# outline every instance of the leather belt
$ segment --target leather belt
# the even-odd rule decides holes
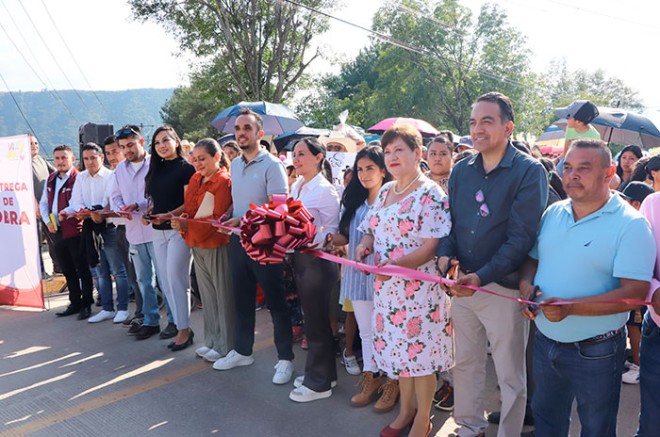
[[[560,346],[586,346],[598,343],[607,340],[616,336],[624,333],[624,328],[619,328],[621,329],[614,330],[592,337],[580,341],[572,342],[561,342],[550,339],[552,342]]]

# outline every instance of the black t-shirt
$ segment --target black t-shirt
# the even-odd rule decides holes
[[[150,193],[153,205],[152,214],[166,213],[175,209],[184,203],[184,186],[188,185],[190,178],[195,172],[195,168],[184,159],[180,157],[170,160],[161,161],[158,170],[153,173],[151,182]],[[166,222],[158,225],[152,225],[154,229],[167,230],[172,229],[170,223]],[[152,156],[152,160],[161,158],[156,156]]]

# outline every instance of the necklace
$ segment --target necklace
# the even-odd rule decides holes
[[[398,180],[393,187],[393,190],[396,195],[400,195],[402,194],[410,188],[413,184],[419,180],[422,175],[421,173],[418,173],[417,177],[414,179],[406,186],[401,190],[397,190]]]

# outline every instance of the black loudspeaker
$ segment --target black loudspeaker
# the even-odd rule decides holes
[[[82,157],[82,149],[83,145],[89,142],[92,142],[104,149],[103,143],[106,138],[114,134],[114,129],[112,124],[103,124],[87,123],[79,127],[79,146],[80,166],[81,170],[84,170],[84,163]],[[108,167],[109,164],[106,157],[105,163]]]

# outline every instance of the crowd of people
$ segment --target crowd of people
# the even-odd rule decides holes
[[[201,298],[204,322],[203,344],[194,352],[220,372],[253,364],[257,292],[262,292],[271,317],[277,358],[272,383],[280,385],[294,382],[288,398],[302,404],[330,397],[337,382],[337,355],[349,373],[361,376],[358,392],[349,400],[352,407],[364,407],[375,401],[374,411],[387,412],[399,405],[397,417],[379,432],[384,437],[431,435],[431,408],[453,411],[456,436],[483,436],[489,422],[499,423],[497,436],[520,436],[524,425],[534,425],[536,436],[568,436],[572,403],[576,401],[583,436],[616,436],[621,382],[640,385],[641,399],[638,436],[652,436],[660,426],[660,316],[642,301],[660,303],[660,256],[660,173],[660,157],[646,158],[639,146],[626,146],[616,160],[590,123],[598,112],[593,103],[580,101],[558,112],[569,120],[565,151],[556,162],[535,155],[526,143],[512,141],[515,119],[510,99],[495,91],[478,97],[472,108],[469,138],[457,139],[447,130],[425,142],[418,130],[406,125],[394,125],[375,143],[358,147],[354,165],[346,170],[342,189],[335,186],[325,153],[342,144],[310,137],[295,141],[290,158],[282,159],[262,146],[263,118],[244,108],[235,121],[235,140],[222,145],[208,137],[194,144],[183,142],[171,126],[158,127],[148,149],[139,126],[125,125],[100,146],[91,142],[81,147],[85,171],[76,170],[73,150],[64,144],[54,148],[54,170],[39,156],[37,139],[31,136],[38,213],[69,292],[69,305],[56,316],[74,316],[95,324],[106,320],[125,325],[137,341],[160,335],[174,353],[192,346],[196,337],[189,324],[191,276]],[[314,218],[316,248],[382,269],[376,274],[338,265],[308,252],[295,251],[283,263],[263,264],[251,258],[232,229],[238,227],[251,204],[262,205],[283,194],[301,202]],[[501,409],[484,416],[487,355],[491,353],[501,397]],[[308,354],[302,375],[294,379],[294,342],[300,312]],[[346,348],[337,348],[337,307],[345,311]],[[158,289],[162,293],[168,325],[162,330]],[[94,287],[101,297],[102,309],[92,316]],[[424,281],[423,273],[447,278],[441,282]],[[128,311],[129,296],[135,297],[136,309],[132,318]],[[394,265],[406,274],[390,276]],[[627,356],[626,335],[632,352]],[[356,357],[361,348],[362,367]]]

